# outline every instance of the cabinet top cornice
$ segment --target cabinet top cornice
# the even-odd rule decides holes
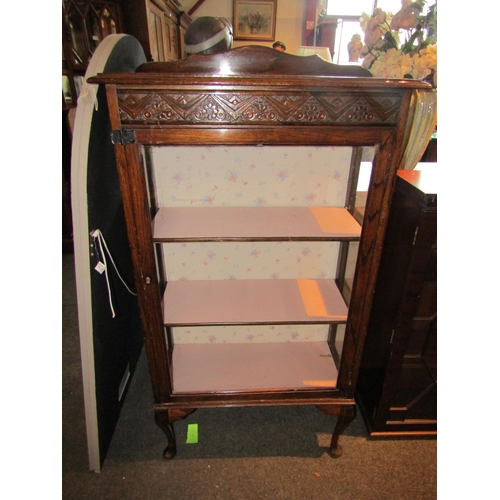
[[[192,55],[186,60],[167,62],[149,62],[140,66],[135,73],[112,73],[100,74],[88,79],[88,83],[94,84],[101,83],[135,88],[142,87],[185,86],[224,87],[241,88],[246,86],[252,89],[256,87],[290,89],[294,88],[327,89],[377,90],[388,89],[432,89],[429,84],[415,80],[402,80],[373,78],[369,71],[359,66],[343,66],[330,63],[318,56],[299,56],[283,53],[266,47],[256,46],[243,46],[229,51],[208,55]]]

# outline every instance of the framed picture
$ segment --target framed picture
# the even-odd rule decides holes
[[[233,20],[234,40],[274,41],[275,36],[276,20],[277,0],[233,0]]]

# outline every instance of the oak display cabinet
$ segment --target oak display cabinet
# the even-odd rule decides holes
[[[421,82],[373,79],[362,67],[338,67],[315,56],[301,57],[250,45],[214,55],[194,55],[184,61],[144,64],[134,73],[96,75],[88,83],[106,85],[111,127],[118,168],[154,399],[155,420],[168,438],[164,458],[175,457],[176,445],[173,424],[195,410],[226,406],[314,405],[320,410],[337,418],[329,450],[333,456],[340,456],[339,436],[355,416],[355,390],[395,176],[403,152],[401,147],[412,91],[431,88]],[[362,226],[354,218],[358,170],[363,146],[376,146]]]

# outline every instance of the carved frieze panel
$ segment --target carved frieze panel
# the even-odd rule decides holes
[[[281,94],[229,93],[168,93],[156,92],[146,93],[142,92],[132,93],[124,91],[118,95],[121,122],[125,124],[221,124],[227,125],[245,123],[265,124],[288,123],[329,124],[336,123],[361,125],[372,124],[396,124],[402,98],[398,95],[382,95],[378,96],[361,94],[317,93],[285,93]]]

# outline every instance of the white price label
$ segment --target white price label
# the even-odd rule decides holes
[[[106,266],[101,262],[99,261],[97,265],[96,264],[95,268],[101,275],[106,269]]]

